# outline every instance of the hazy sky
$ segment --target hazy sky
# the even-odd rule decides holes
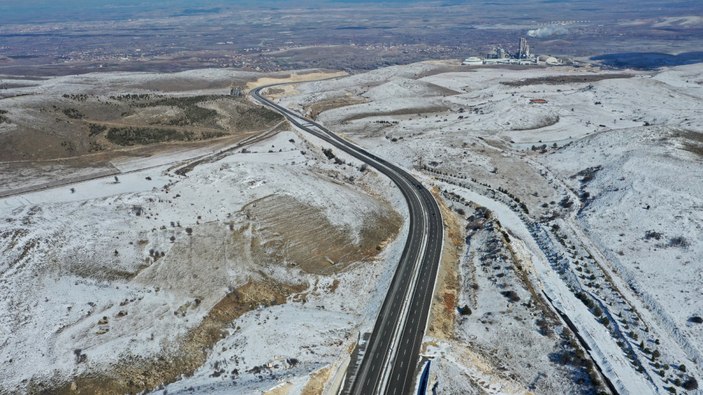
[[[253,8],[320,7],[343,3],[370,3],[396,5],[408,4],[419,0],[267,0],[119,0],[0,0],[0,23],[29,23],[80,20],[106,20],[137,18],[159,16],[171,16],[199,10],[211,10],[233,8]],[[456,3],[462,1],[448,0],[443,3]]]
[[[271,8],[302,7],[307,8],[331,6],[354,3],[373,3],[377,5],[400,6],[410,3],[418,3],[422,0],[243,0],[26,0],[0,0],[0,23],[30,23],[93,20],[107,20],[173,16],[197,12],[218,11],[218,9],[239,8]],[[525,5],[531,3],[538,7],[557,8],[561,7],[570,8],[577,6],[584,9],[591,7],[605,10],[614,5],[620,10],[629,8],[632,12],[642,8],[656,8],[662,11],[674,11],[678,13],[689,9],[693,15],[699,15],[703,10],[703,0],[669,0],[665,1],[643,0],[494,0],[487,1],[466,0],[423,1],[439,6],[453,4],[466,4],[479,9],[493,7],[504,7],[513,4]]]

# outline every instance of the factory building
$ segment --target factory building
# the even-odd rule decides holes
[[[526,65],[545,64],[550,66],[554,66],[563,64],[561,60],[550,56],[537,56],[533,54],[526,38],[521,37],[519,41],[519,45],[516,52],[509,52],[499,46],[495,47],[482,58],[473,56],[466,59],[461,63],[464,65],[497,64],[511,64]]]
[[[530,48],[526,38],[520,38],[519,49],[517,55],[517,59],[526,59],[530,58]]]

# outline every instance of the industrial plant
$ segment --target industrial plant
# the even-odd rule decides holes
[[[562,65],[562,61],[554,57],[544,55],[538,56],[532,53],[526,38],[521,37],[519,43],[518,50],[512,53],[499,46],[495,47],[483,57],[472,56],[464,60],[461,64],[466,65],[508,64],[529,65],[541,64],[552,65]]]

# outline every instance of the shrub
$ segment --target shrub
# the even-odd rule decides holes
[[[677,247],[684,248],[689,246],[690,244],[687,239],[682,236],[678,236],[670,239],[668,243],[668,246],[673,247]]]
[[[569,208],[573,206],[573,202],[570,200],[568,196],[565,196],[559,203],[560,206],[564,208]]]
[[[471,315],[472,314],[472,310],[467,306],[469,305],[465,305],[461,307],[457,307],[457,309],[460,315],[465,316]]]
[[[607,327],[609,324],[609,319],[605,316],[604,316],[600,318],[599,321],[601,324]]]
[[[515,291],[509,290],[511,291],[502,291],[501,294],[502,295],[507,298],[510,302],[515,303],[521,300],[520,299],[520,298]]]
[[[592,311],[593,313],[596,317],[600,317],[603,313],[599,306],[595,306]]]
[[[75,349],[74,352],[75,359],[75,363],[78,364],[83,363],[87,361],[87,355],[82,352],[82,349]]]
[[[696,379],[692,377],[690,377],[682,384],[682,388],[683,388],[689,391],[697,390],[698,388],[698,384]]]
[[[72,108],[68,108],[63,110],[63,112],[68,118],[75,119],[80,119],[84,118],[84,116],[81,112],[76,109]]]
[[[93,123],[89,124],[89,136],[91,137],[99,134],[107,130],[107,127],[106,127],[102,125],[92,124]]]
[[[336,157],[332,151],[332,149],[327,149],[323,148],[322,150],[323,154],[328,158],[326,159],[332,159]]]
[[[656,239],[654,240],[659,240],[663,237],[662,233],[651,230],[649,230],[645,232],[645,237],[644,235],[645,240]]]
[[[193,132],[183,132],[172,129],[146,128],[132,127],[115,127],[109,129],[106,136],[108,140],[115,144],[123,146],[143,145],[171,141],[189,141],[194,140]]]

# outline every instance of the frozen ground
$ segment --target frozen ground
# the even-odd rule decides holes
[[[416,173],[457,215],[460,259],[446,261],[443,271],[456,277],[438,288],[436,299],[452,319],[449,331],[427,339],[426,355],[434,357],[432,379],[441,393],[590,393],[608,390],[606,380],[621,393],[695,393],[702,376],[703,324],[702,230],[700,173],[703,153],[703,67],[695,65],[652,72],[607,72],[590,68],[478,68],[448,73],[442,63],[419,63],[325,81],[303,83],[277,93],[282,105],[314,115],[331,129]],[[179,161],[214,152],[210,150],[171,151],[165,155],[111,162],[126,174],[111,176],[1,199],[0,372],[6,389],[38,390],[37,382],[79,380],[88,372],[99,372],[105,380],[124,376],[160,393],[255,393],[272,389],[277,393],[319,393],[338,377],[360,332],[365,332],[372,323],[401,250],[407,226],[403,201],[389,182],[342,154],[337,164],[322,155],[321,142],[296,132],[286,132],[196,167],[185,176],[174,175]],[[116,86],[132,82],[134,89],[182,90],[185,83],[201,94],[226,89],[228,72],[193,71],[179,76],[180,82],[151,75],[132,80],[125,74],[106,79]],[[137,365],[157,356],[166,356],[157,371],[173,365],[194,374],[161,388],[161,381],[138,374],[124,365]],[[400,226],[397,238],[384,241],[375,230],[383,223]],[[202,359],[171,358],[184,350]],[[345,259],[349,246],[358,246],[355,259]],[[203,325],[215,325],[216,332],[203,332]],[[82,81],[66,77],[63,86]],[[202,343],[211,346],[212,352],[202,353]]]
[[[703,342],[700,319],[703,314],[703,278],[701,272],[703,250],[702,183],[698,182],[703,152],[703,67],[697,64],[647,73],[624,71],[616,73],[589,68],[478,68],[459,72],[443,73],[439,64],[423,63],[401,67],[393,67],[335,80],[302,84],[296,88],[301,94],[281,98],[283,104],[306,112],[317,102],[345,98],[350,105],[339,105],[317,115],[319,120],[380,155],[427,174],[426,182],[481,205],[490,207],[510,235],[514,250],[523,244],[533,270],[525,286],[553,298],[550,310],[560,309],[571,320],[590,349],[590,357],[622,393],[693,391],[700,379]],[[485,358],[509,336],[475,335],[474,341],[465,339],[466,318],[457,318],[455,333],[441,352],[446,358],[438,363],[441,381],[476,366],[452,366],[457,360],[466,361],[448,344],[460,344]],[[521,359],[523,337],[508,341],[515,346],[496,364],[516,376],[518,388],[529,389],[532,384],[525,374],[531,371],[534,376],[547,367],[543,362],[527,370]],[[484,293],[480,277],[464,282],[459,291],[471,294],[473,285]],[[538,360],[550,352],[543,345],[526,353]],[[513,324],[503,311],[495,319],[501,329]],[[445,391],[475,391],[449,385]],[[553,328],[566,328],[566,321],[556,320]],[[501,311],[484,302],[484,309]],[[478,272],[480,261],[471,264]],[[566,351],[576,355],[579,347]],[[525,327],[515,333],[530,333]]]
[[[392,207],[403,207],[387,181],[371,171],[359,171],[359,164],[348,158],[343,165],[335,164],[320,153],[320,144],[296,132],[284,132],[211,163],[203,163],[183,177],[169,171],[177,152],[163,165],[153,158],[147,169],[120,175],[118,183],[112,176],[1,199],[1,261],[0,350],[2,391],[33,391],[47,383],[54,385],[90,373],[102,374],[106,379],[124,374],[125,361],[142,361],[168,355],[210,318],[224,296],[252,282],[267,281],[298,287],[285,304],[251,306],[251,310],[223,328],[227,333],[194,376],[167,387],[170,394],[193,387],[216,388],[226,393],[262,391],[288,380],[304,388],[310,373],[334,364],[344,356],[361,326],[372,322],[386,283],[402,248],[404,225],[398,238],[384,240],[382,225],[369,219],[379,218],[392,224],[389,216],[399,216]],[[290,209],[304,208],[288,227],[327,226],[327,233],[361,245],[371,242],[384,250],[379,256],[352,254],[349,263],[321,259],[323,266],[352,264],[344,269],[317,268],[326,275],[310,273],[286,252],[297,247],[276,241],[275,225],[254,209],[264,199],[293,204]],[[305,239],[303,232],[283,242],[315,246],[317,241]]]

